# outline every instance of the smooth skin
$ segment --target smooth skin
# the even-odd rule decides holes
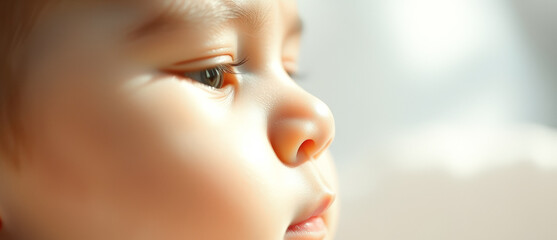
[[[0,239],[5,240],[151,240],[218,239],[243,240],[315,239],[286,235],[287,228],[310,217],[319,208],[326,209],[322,215],[328,229],[325,239],[332,239],[337,220],[336,177],[332,160],[327,149],[334,136],[334,119],[326,105],[299,87],[289,75],[296,72],[301,29],[295,0],[222,1],[218,0],[145,1],[63,1],[47,6],[29,37],[21,105],[26,151],[16,163],[2,158],[0,162]],[[222,71],[223,86],[217,89],[194,77],[218,66],[236,63],[245,58],[246,62],[239,66],[227,66],[236,73]]]

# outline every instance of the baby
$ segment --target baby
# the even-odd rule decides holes
[[[0,87],[1,127],[0,182],[0,240],[7,240],[257,240],[332,239],[337,217],[336,178],[328,148],[334,136],[334,120],[326,105],[300,88],[291,78],[296,73],[302,27],[294,0],[78,0],[3,0],[0,6],[2,24],[0,45],[2,57]]]

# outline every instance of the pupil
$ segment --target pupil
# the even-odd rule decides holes
[[[205,70],[205,78],[209,86],[216,87],[216,88],[220,87],[220,81],[221,75],[218,69],[212,68],[214,69],[211,69]]]

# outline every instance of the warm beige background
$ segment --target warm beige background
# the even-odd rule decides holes
[[[514,131],[494,131],[482,130],[452,131],[444,128],[441,132],[431,129],[399,140],[384,148],[370,151],[370,157],[354,163],[342,164],[340,169],[344,199],[339,239],[451,239],[455,240],[483,239],[487,240],[498,239],[512,240],[527,239],[557,239],[557,206],[557,131],[537,126],[515,126]]]
[[[299,2],[302,15],[306,23],[300,84],[327,102],[335,115],[337,126],[337,137],[332,147],[338,163],[342,189],[342,215],[338,238],[342,240],[361,239],[401,240],[408,239],[440,240],[451,239],[557,239],[557,146],[557,1],[549,0],[354,0],[350,1],[328,0],[304,0]]]

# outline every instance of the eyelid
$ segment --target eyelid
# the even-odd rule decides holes
[[[163,70],[175,72],[184,71],[198,71],[206,69],[212,66],[217,66],[222,65],[229,64],[233,63],[234,59],[231,55],[219,55],[221,56],[216,56],[190,60],[176,63],[166,68]]]

